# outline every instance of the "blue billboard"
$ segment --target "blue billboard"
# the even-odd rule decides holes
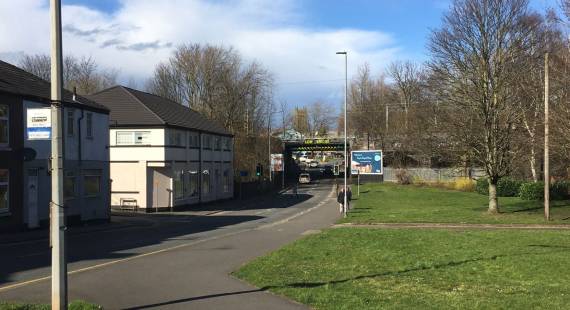
[[[351,151],[351,174],[372,175],[383,175],[383,165],[382,150],[366,150],[364,151]]]

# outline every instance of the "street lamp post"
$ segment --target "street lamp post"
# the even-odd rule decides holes
[[[61,112],[63,108],[61,103],[62,97],[62,48],[61,25],[61,0],[50,0],[51,61],[51,118],[52,122],[51,153],[51,192],[50,215],[50,241],[52,256],[51,265],[51,280],[52,284],[51,295],[51,308],[55,310],[60,310],[67,309],[67,278],[65,244],[65,226],[64,222],[65,214],[63,207],[64,203],[63,198],[63,171],[62,122]]]
[[[345,162],[344,171],[344,185],[343,212],[343,216],[346,217],[347,215],[347,211],[348,207],[347,202],[347,166],[348,162],[347,157],[347,93],[348,89],[347,66],[347,52],[345,51],[335,53],[338,55],[345,55],[345,81],[344,104],[344,164]]]

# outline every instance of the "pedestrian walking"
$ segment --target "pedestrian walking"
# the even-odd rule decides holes
[[[298,197],[298,185],[296,182],[293,187],[293,192],[296,197]]]
[[[339,192],[338,193],[337,197],[337,201],[339,204],[339,209],[340,213],[344,213],[345,212],[344,205],[344,196],[345,190],[344,192],[344,187],[341,187]],[[350,208],[350,202],[352,198],[352,193],[349,186],[348,188],[347,186],[347,198],[346,196],[347,205],[346,211],[347,213]]]

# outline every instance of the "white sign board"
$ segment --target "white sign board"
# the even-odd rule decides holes
[[[28,140],[47,140],[51,139],[51,108],[28,108],[27,111],[27,134]]]

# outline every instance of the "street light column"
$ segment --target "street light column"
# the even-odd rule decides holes
[[[347,198],[347,166],[348,162],[347,153],[347,99],[348,85],[347,62],[347,51],[339,52],[335,54],[345,55],[345,79],[344,102],[344,164],[345,162],[344,171],[344,188],[343,209],[343,216],[346,217],[348,209]]]

